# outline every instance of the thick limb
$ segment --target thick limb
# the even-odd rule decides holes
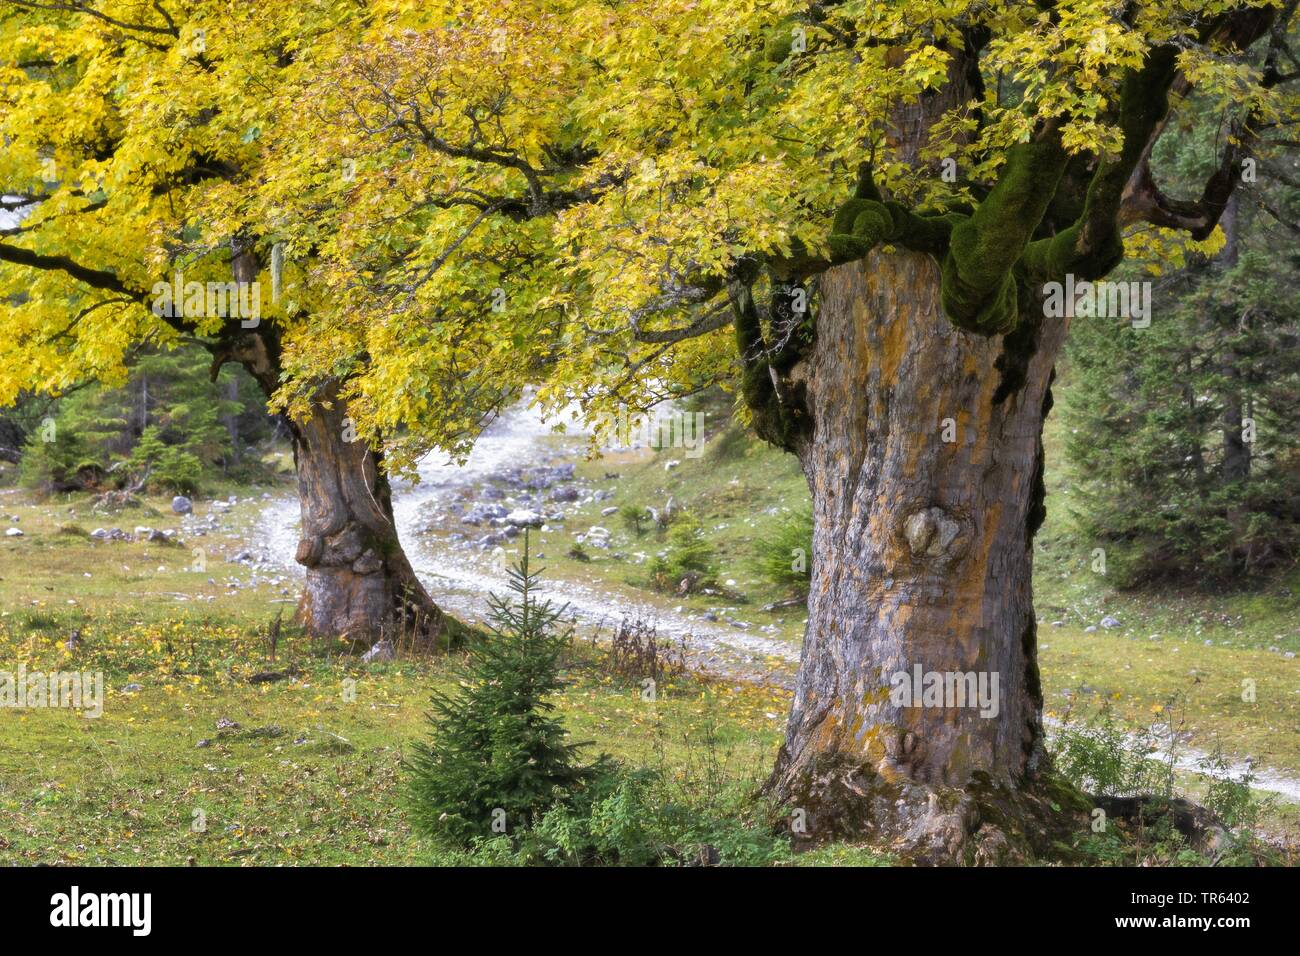
[[[1120,214],[1127,183],[1145,156],[1150,139],[1158,130],[1168,111],[1168,93],[1176,73],[1176,50],[1170,46],[1151,51],[1142,69],[1130,72],[1123,82],[1120,95],[1119,124],[1124,136],[1124,144],[1117,156],[1100,161],[1092,177],[1079,218],[1055,236],[1030,243],[1024,254],[1025,275],[1029,281],[1039,283],[1056,280],[1070,272],[1087,281],[1100,278],[1113,269],[1123,256],[1123,244],[1120,229]]]

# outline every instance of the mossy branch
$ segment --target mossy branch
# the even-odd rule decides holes
[[[1029,281],[1037,283],[1057,280],[1070,273],[1086,280],[1097,280],[1115,267],[1123,256],[1120,215],[1126,185],[1146,154],[1148,143],[1163,121],[1169,106],[1168,94],[1176,73],[1176,50],[1172,47],[1161,47],[1151,51],[1142,69],[1128,72],[1121,86],[1119,120],[1125,141],[1118,155],[1101,161],[1094,172],[1078,220],[1055,236],[1030,243],[1024,254],[1024,274]]]
[[[955,326],[985,335],[1002,334],[1014,329],[1018,320],[1016,267],[1053,198],[1069,158],[1054,127],[1049,127],[1039,140],[1012,146],[995,186],[970,217],[955,227],[942,266],[941,302],[945,314]]]
[[[753,275],[739,275],[728,284],[728,294],[733,312],[737,349],[742,363],[741,396],[751,413],[754,431],[761,438],[786,451],[794,451],[809,422],[800,396],[786,393],[782,384],[783,378],[803,355],[803,347],[792,302],[797,287],[783,286],[774,290],[772,298],[773,328],[782,335],[781,341],[770,345],[764,334],[760,312],[752,291]]]
[[[898,202],[883,199],[875,183],[871,166],[865,163],[860,166],[854,197],[844,203],[836,213],[828,242],[831,252],[831,265],[863,258],[876,246],[882,244],[898,244],[910,249],[939,256],[946,251],[953,227],[963,219],[956,214],[932,216],[912,212]]]
[[[996,185],[969,215],[956,212],[934,216],[912,212],[899,203],[882,198],[867,164],[861,166],[855,195],[836,212],[829,241],[833,264],[863,258],[877,245],[889,243],[933,255],[942,261],[942,301],[946,316],[959,327],[987,335],[1003,333],[1015,327],[1018,315],[1015,267],[1053,198],[1068,158],[1057,137],[1055,126],[1048,126],[1038,141],[1013,146]]]

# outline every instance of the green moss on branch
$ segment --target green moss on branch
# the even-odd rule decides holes
[[[1169,46],[1151,51],[1142,69],[1128,73],[1121,87],[1119,122],[1125,140],[1118,155],[1099,164],[1089,184],[1082,210],[1074,223],[1053,237],[1030,243],[1024,254],[1024,271],[1029,280],[1039,284],[1059,280],[1067,274],[1090,281],[1103,277],[1119,263],[1124,255],[1119,219],[1126,185],[1144,155],[1149,141],[1169,110],[1168,92],[1176,71],[1176,50]]]
[[[942,268],[941,301],[945,315],[955,326],[984,335],[1003,334],[1015,328],[1019,315],[1016,266],[1052,199],[1068,158],[1054,135],[1042,141],[1012,146],[997,184],[969,218],[954,227]]]

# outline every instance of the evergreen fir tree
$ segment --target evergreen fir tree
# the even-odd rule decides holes
[[[1294,151],[1273,157],[1259,156],[1259,175],[1241,184],[1221,218],[1225,246],[1216,257],[1190,256],[1184,267],[1164,274],[1155,282],[1149,327],[1135,328],[1118,319],[1084,318],[1073,321],[1061,404],[1066,430],[1065,452],[1071,479],[1069,506],[1091,548],[1104,547],[1111,579],[1123,585],[1159,580],[1258,582],[1259,576],[1292,563],[1300,552],[1300,257],[1294,245],[1300,208],[1300,186],[1289,173]],[[1223,131],[1216,123],[1199,123],[1185,136],[1160,140],[1158,162],[1169,178],[1163,185],[1170,195],[1186,194],[1220,164]],[[1132,267],[1113,276],[1117,280],[1145,278]]]
[[[558,672],[572,629],[557,625],[564,609],[535,597],[539,573],[530,568],[527,534],[522,559],[509,570],[511,597],[491,596],[491,638],[471,646],[455,692],[435,691],[431,697],[428,739],[415,744],[408,762],[413,824],[419,833],[465,844],[475,837],[518,832],[535,824],[548,809],[568,802],[597,775],[599,764],[583,764],[579,756],[584,745],[571,742],[549,699],[564,686]]]
[[[25,484],[48,491],[67,491],[100,483],[109,472],[121,483],[149,469],[151,490],[194,492],[207,468],[225,470],[237,460],[235,442],[245,444],[269,436],[271,420],[256,388],[246,381],[247,372],[233,365],[224,366],[215,382],[210,378],[210,357],[200,349],[188,347],[173,350],[145,352],[132,363],[125,381],[117,387],[98,383],[69,392],[46,411],[56,422],[56,441],[48,442],[32,426],[25,429],[27,440],[22,457],[22,472]]]
[[[1135,584],[1160,578],[1243,579],[1291,562],[1300,551],[1300,265],[1291,251],[1281,247],[1244,250],[1234,262],[1198,263],[1162,282],[1156,291],[1150,328],[1134,329],[1113,319],[1077,320],[1069,348],[1070,363],[1062,410],[1067,428],[1065,450],[1071,473],[1071,510],[1093,545],[1104,548],[1116,583]]]

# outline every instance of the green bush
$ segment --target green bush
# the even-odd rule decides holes
[[[645,530],[644,526],[650,519],[648,511],[645,507],[631,504],[625,504],[619,510],[619,517],[629,529],[638,537],[643,534]]]
[[[1191,780],[1200,787],[1199,801],[1225,829],[1227,838],[1214,849],[1212,861],[1192,847],[1175,826],[1171,809],[1175,795],[1179,719],[1172,717],[1177,698],[1161,709],[1169,724],[1156,724],[1128,733],[1115,722],[1108,708],[1087,722],[1066,723],[1056,734],[1052,747],[1053,765],[1077,789],[1104,797],[1151,797],[1141,812],[1142,820],[1127,836],[1121,827],[1106,827],[1083,836],[1077,848],[1104,864],[1117,865],[1141,861],[1153,865],[1250,865],[1273,853],[1252,832],[1268,803],[1259,800],[1251,788],[1252,774],[1234,777],[1220,748],[1200,757]]]
[[[128,473],[142,478],[147,475],[147,486],[155,489],[190,494],[195,492],[203,472],[203,464],[196,456],[186,451],[181,446],[163,444],[157,426],[149,426],[144,431],[131,454],[125,461],[125,467]]]
[[[625,866],[710,864],[758,866],[789,858],[788,838],[778,835],[760,814],[755,818],[744,794],[728,793],[721,799],[703,799],[654,770],[638,770],[607,773],[580,804],[555,808],[523,839],[519,853],[525,862],[567,865],[614,865]]]
[[[650,573],[653,586],[658,590],[667,592],[690,593],[713,584],[717,574],[715,550],[706,537],[698,520],[687,513],[674,519],[668,534],[667,548],[651,562]]]
[[[1160,765],[1152,758],[1159,748],[1150,733],[1131,736],[1116,723],[1111,712],[1107,710],[1085,723],[1068,723],[1059,730],[1053,741],[1053,759],[1056,767],[1076,788],[1102,796],[1126,796],[1150,792],[1171,782],[1162,775]]]
[[[20,483],[43,493],[70,491],[93,486],[103,479],[105,470],[95,451],[80,434],[69,429],[55,427],[51,442],[39,431],[30,437],[23,449],[19,471]]]
[[[775,831],[762,806],[751,800],[752,787],[734,787],[720,795],[707,796],[691,781],[672,780],[664,771],[647,769],[627,770],[610,764],[570,800],[552,807],[532,826],[512,834],[474,837],[468,846],[437,845],[433,853],[440,864],[507,866],[640,866],[701,864],[760,866],[790,859],[789,837]]]
[[[772,532],[761,537],[756,544],[756,569],[760,575],[779,587],[785,588],[802,598],[808,594],[811,571],[813,524],[811,508],[805,507],[783,512],[779,522]]]

